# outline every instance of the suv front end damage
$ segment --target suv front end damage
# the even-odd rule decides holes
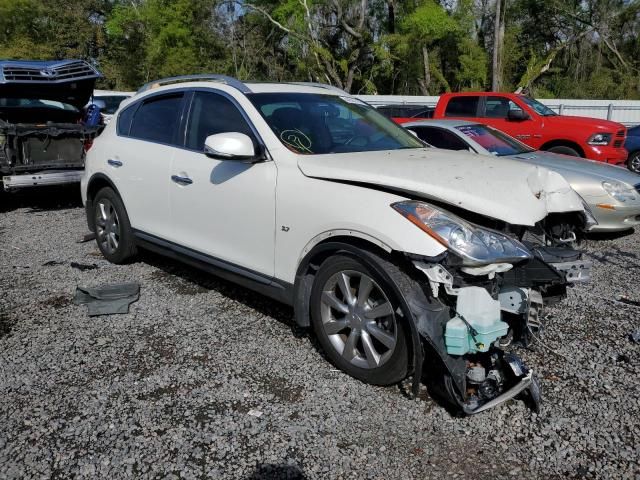
[[[100,77],[99,72],[85,62],[69,60],[56,62],[6,61],[0,62],[0,172],[5,190],[42,185],[51,185],[75,182],[80,180],[84,166],[86,149],[98,132],[99,127],[86,125],[83,121],[83,109],[91,97],[96,79]]]
[[[591,263],[581,259],[581,253],[568,246],[550,246],[528,243],[509,234],[478,226],[431,205],[409,200],[392,207],[449,249],[439,258],[427,258],[414,255],[407,255],[422,280],[427,295],[414,294],[409,300],[427,359],[439,358],[439,362],[431,362],[427,367],[428,373],[441,372],[432,379],[436,394],[458,410],[468,414],[478,413],[515,397],[523,398],[537,411],[540,400],[540,390],[532,370],[515,354],[504,350],[514,344],[526,346],[542,332],[542,306],[564,299],[568,285],[591,281]],[[420,373],[419,369],[414,379],[414,393],[419,387]]]

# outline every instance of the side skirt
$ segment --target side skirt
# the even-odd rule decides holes
[[[134,229],[134,233],[136,244],[143,248],[180,261],[227,280],[289,305],[293,305],[293,298],[294,286],[290,284],[217,258],[160,238],[150,234]]]

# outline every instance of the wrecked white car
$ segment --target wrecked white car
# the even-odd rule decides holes
[[[78,60],[58,61],[0,61],[0,172],[5,190],[44,185],[54,185],[79,182],[84,168],[85,152],[100,126],[87,124],[83,108],[91,97],[95,82],[100,76],[99,72],[86,62]]]
[[[425,379],[434,393],[455,409],[472,415],[520,394],[536,407],[540,397],[532,371],[516,356],[503,350],[513,341],[527,342],[543,305],[564,298],[569,283],[590,280],[590,264],[569,246],[575,232],[585,229],[592,220],[582,201],[561,176],[546,169],[493,158],[485,160],[470,154],[434,150],[365,104],[343,92],[323,85],[245,83],[223,76],[188,76],[156,81],[125,102],[90,150],[81,188],[89,225],[105,258],[117,264],[129,260],[141,246],[177,258],[292,305],[298,325],[312,326],[330,361],[361,381],[382,385],[394,384],[412,375],[414,393]]]

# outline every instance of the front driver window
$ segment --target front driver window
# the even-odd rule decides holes
[[[431,127],[410,127],[410,130],[414,130],[420,139],[437,148],[459,151],[464,150],[468,150],[469,146],[455,134],[444,129]]]
[[[233,132],[244,133],[255,141],[251,128],[238,109],[231,101],[222,95],[210,92],[195,92],[189,113],[187,126],[186,147],[190,149],[200,151],[204,151],[204,143],[207,137],[214,134]]]

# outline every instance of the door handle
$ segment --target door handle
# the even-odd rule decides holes
[[[121,161],[112,159],[108,159],[107,162],[110,165],[114,167],[120,167],[124,164]]]
[[[175,175],[171,175],[171,180],[176,183],[182,185],[189,185],[193,183],[193,180],[188,177],[186,177]]]

